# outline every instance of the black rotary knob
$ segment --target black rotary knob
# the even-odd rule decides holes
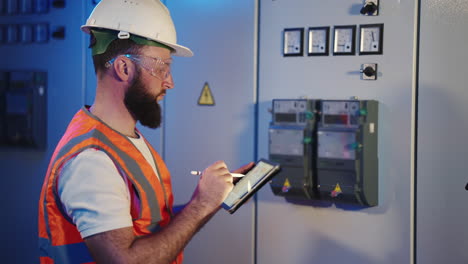
[[[369,14],[368,15],[372,14],[377,10],[377,6],[376,4],[372,2],[369,2],[365,4],[363,8],[361,8],[360,13],[363,15]]]
[[[364,74],[369,77],[375,76],[376,72],[375,71],[372,67],[368,66],[369,67],[366,67],[363,71]]]

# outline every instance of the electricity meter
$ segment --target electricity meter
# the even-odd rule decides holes
[[[314,143],[313,136],[316,122],[315,117],[315,111],[316,103],[314,100],[302,99],[274,99],[272,111],[273,119],[270,125],[269,132],[269,160],[279,163],[282,169],[272,180],[270,185],[274,194],[282,196],[305,198],[310,199],[314,197],[313,162],[312,158],[315,141]]]
[[[342,100],[325,100],[321,102],[320,117],[317,132],[317,186],[321,199],[370,206],[378,205],[378,173],[377,140],[378,103],[374,101]]]

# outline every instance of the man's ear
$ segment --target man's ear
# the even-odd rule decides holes
[[[124,82],[130,82],[132,81],[135,74],[135,66],[129,59],[122,56],[120,56],[115,60],[113,64],[112,63],[117,78]]]

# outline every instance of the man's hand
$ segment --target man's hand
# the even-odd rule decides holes
[[[217,211],[224,200],[232,189],[233,187],[233,178],[230,173],[226,165],[223,161],[218,161],[206,168],[203,172],[198,184],[197,188],[194,193],[192,197],[192,202],[196,202],[200,208],[207,210],[206,214],[211,214]]]

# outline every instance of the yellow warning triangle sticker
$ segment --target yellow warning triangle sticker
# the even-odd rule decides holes
[[[332,191],[330,195],[332,196],[330,197],[336,197],[340,194],[342,193],[341,187],[340,187],[339,183],[337,183],[334,190]]]
[[[288,179],[287,177],[284,183],[282,188],[282,192],[284,193],[288,192],[291,187],[291,185]]]
[[[290,187],[291,186],[289,181],[286,177],[286,179],[283,186],[286,187]]]
[[[342,191],[340,186],[338,182],[334,190],[336,192],[337,192],[341,193]]]
[[[215,105],[214,99],[211,91],[209,87],[208,82],[205,82],[205,83],[200,96],[198,100],[198,105]]]

